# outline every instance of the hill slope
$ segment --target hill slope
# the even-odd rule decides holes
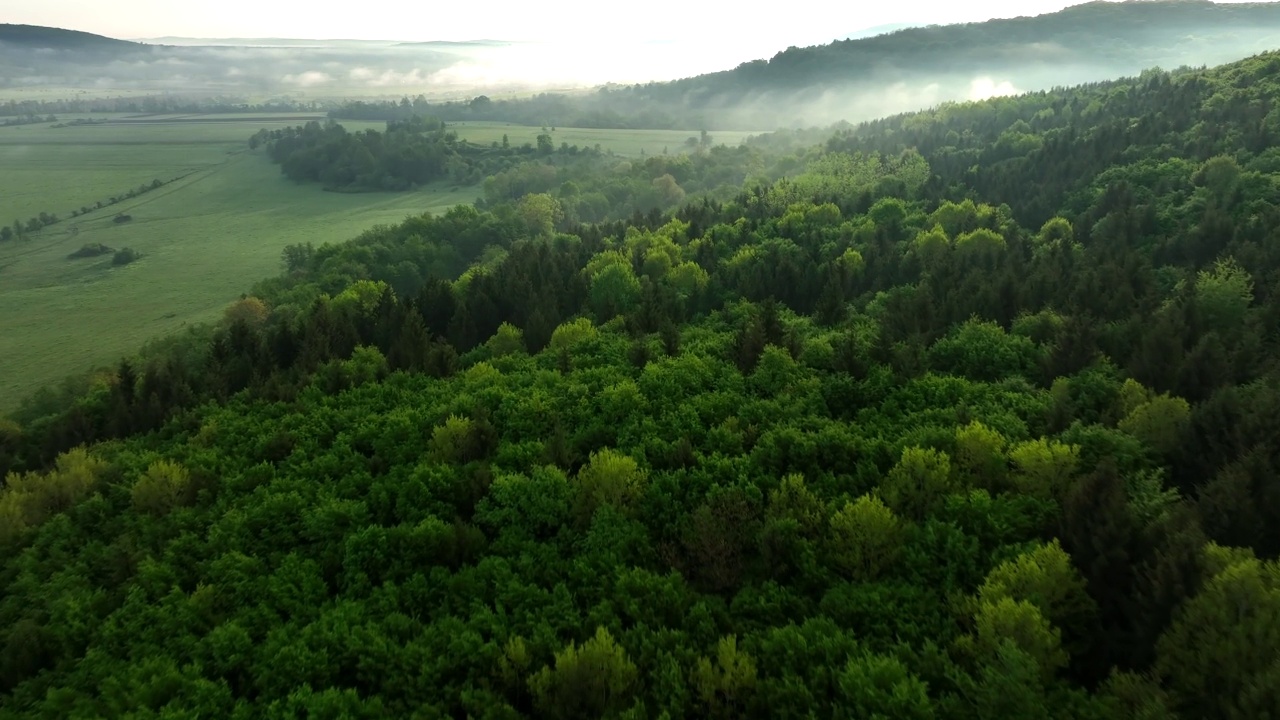
[[[125,50],[138,47],[136,43],[111,38],[79,31],[39,26],[8,24],[0,24],[0,44],[29,49],[45,49],[79,51]]]
[[[812,717],[1014,718],[1263,717],[1278,705],[1280,586],[1280,437],[1280,192],[1273,109],[1280,100],[1280,54],[1206,71],[1172,73],[968,105],[866,125],[794,156],[801,169],[790,181],[748,184],[732,199],[595,227],[566,223],[557,211],[591,185],[586,179],[485,211],[464,207],[375,229],[342,246],[288,248],[289,270],[231,308],[220,327],[99,376],[87,393],[49,415],[0,425],[0,462],[15,469],[0,496],[0,695],[6,716],[427,717]],[[697,163],[757,160],[747,148],[643,161],[672,181]],[[1018,169],[1032,158],[1055,184],[1046,192]],[[983,181],[1004,162],[1020,183]],[[466,259],[480,262],[453,282],[439,278]]]
[[[912,28],[872,37],[838,41],[823,46],[787,49],[770,58],[749,62],[731,70],[667,82],[604,90],[587,100],[553,95],[525,102],[487,104],[482,112],[464,105],[430,111],[447,119],[500,119],[564,125],[589,124],[757,129],[860,121],[937,104],[1096,81],[1140,72],[1144,68],[1215,65],[1280,47],[1280,3],[1219,4],[1200,0],[1131,0],[1127,2],[1092,2],[1045,15],[966,24]]]

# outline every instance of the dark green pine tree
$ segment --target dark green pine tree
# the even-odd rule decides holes
[[[425,372],[429,366],[428,360],[432,350],[432,344],[422,317],[418,312],[405,312],[397,330],[390,342],[387,358],[389,366],[393,369],[414,372]]]

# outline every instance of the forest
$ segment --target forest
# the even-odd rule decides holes
[[[697,149],[628,166],[526,157],[486,183],[484,202],[373,228],[346,243],[287,247],[282,274],[249,287],[218,324],[155,344],[80,383],[40,393],[0,427],[0,717],[931,718],[1015,719],[1266,718],[1280,706],[1280,435],[1280,150],[1280,53],[1223,65],[969,103],[814,133],[779,133],[738,148]],[[629,216],[599,221],[572,210],[574,200],[629,172],[699,188],[684,199],[638,201]],[[549,167],[536,187],[512,181]]]

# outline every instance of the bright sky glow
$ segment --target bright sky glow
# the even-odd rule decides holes
[[[371,4],[302,3],[295,0],[191,0],[113,0],[7,0],[0,21],[75,29],[123,39],[206,38],[391,40],[404,42],[479,40],[532,41],[533,45],[467,51],[458,63],[441,72],[413,68],[317,67],[290,79],[295,86],[318,88],[342,78],[373,87],[428,83],[439,89],[493,86],[513,82],[549,87],[587,86],[607,82],[629,83],[676,78],[732,68],[743,62],[770,57],[787,47],[823,44],[866,29],[891,24],[948,24],[1055,12],[1080,0],[981,0],[969,3],[941,3],[934,0],[835,3],[828,0],[795,0],[766,4],[652,0],[627,6],[593,0],[448,2],[389,0]],[[992,88],[974,89],[976,96],[1013,91],[996,82]]]
[[[128,39],[170,36],[213,38],[294,38],[422,41],[488,39],[556,41],[582,38],[679,41],[697,38],[716,48],[724,45],[774,48],[823,43],[861,29],[889,23],[949,23],[1052,12],[1076,3],[1065,0],[981,0],[971,3],[940,3],[935,0],[900,0],[890,3],[833,3],[828,0],[791,0],[785,3],[711,3],[682,0],[652,0],[634,5],[617,5],[591,0],[561,0],[552,3],[500,0],[473,3],[387,0],[369,5],[308,3],[293,1],[232,0],[180,2],[168,0],[9,0],[0,21],[68,28]]]

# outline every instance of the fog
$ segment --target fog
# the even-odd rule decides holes
[[[433,101],[466,100],[481,94],[501,99],[546,91],[579,95],[573,116],[551,118],[567,126],[583,113],[609,111],[624,117],[652,110],[684,128],[761,130],[865,120],[953,101],[975,100],[1136,74],[1151,66],[1212,65],[1280,46],[1280,32],[1270,27],[1229,31],[1194,30],[1172,35],[1166,30],[1099,53],[1084,51],[1068,42],[1007,42],[984,54],[968,50],[951,57],[926,44],[922,48],[949,61],[932,64],[913,55],[914,40],[900,41],[896,60],[845,60],[835,53],[796,69],[781,61],[752,63],[751,74],[720,72],[777,52],[759,47],[758,41],[648,42],[590,37],[565,43],[488,41],[409,43],[362,41],[160,39],[108,49],[37,49],[0,45],[0,88],[85,89],[100,95],[150,93],[236,97],[247,101],[288,100],[392,99],[422,95]],[[591,88],[624,86],[716,73],[670,86],[644,87],[605,98]]]
[[[759,56],[763,52],[748,45],[653,42],[621,43],[601,40],[560,43],[486,41],[469,43],[428,43],[412,44],[364,41],[258,40],[203,40],[163,38],[144,45],[91,62],[84,62],[83,53],[60,50],[0,47],[0,88],[47,87],[110,89],[133,91],[240,93],[325,98],[358,98],[420,93],[433,98],[467,97],[481,93],[493,94],[582,89],[606,83],[637,83],[669,79],[722,70]]]

